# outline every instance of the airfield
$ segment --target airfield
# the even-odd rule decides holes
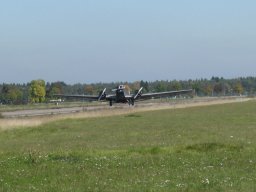
[[[225,97],[223,98],[199,98],[139,103],[132,107],[125,105],[118,105],[111,107],[102,105],[96,106],[81,106],[50,109],[20,110],[16,111],[2,112],[0,138],[0,191],[152,191],[256,191],[256,181],[256,99],[246,97]]]
[[[167,99],[159,100],[154,100],[147,102],[138,103],[134,106],[129,106],[126,104],[116,104],[110,107],[106,104],[94,105],[88,105],[87,103],[83,103],[78,106],[73,107],[72,105],[68,107],[62,106],[61,104],[53,108],[39,109],[21,109],[17,110],[5,111],[1,113],[2,119],[0,118],[0,129],[6,129],[18,127],[36,126],[52,121],[69,118],[82,118],[99,117],[119,115],[132,113],[137,112],[150,111],[168,109],[188,108],[189,107],[204,106],[221,104],[230,103],[243,102],[255,99],[251,98],[239,96],[234,96],[232,97],[206,97],[190,99],[181,99],[165,100]]]

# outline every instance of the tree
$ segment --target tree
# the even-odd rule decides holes
[[[54,94],[62,94],[63,92],[63,84],[65,83],[61,82],[56,82],[49,84],[47,82],[47,84],[46,88],[47,86],[46,97],[48,98],[52,98]]]
[[[92,95],[94,93],[94,89],[92,85],[85,85],[84,90],[86,94]]]
[[[139,90],[141,85],[140,86],[140,81],[136,81],[132,83],[129,88],[130,88],[130,92],[131,90],[137,92],[135,91]]]
[[[4,84],[2,88],[2,99],[1,99],[4,103],[15,104],[21,104],[22,102],[22,91],[16,86],[14,84],[10,85]]]
[[[198,82],[194,82],[192,85],[192,89],[196,90],[195,91],[195,93],[197,96],[200,90],[200,86]]]
[[[236,84],[235,82],[234,89],[233,87],[234,92],[240,95],[243,93],[243,87],[241,83],[242,82],[237,82]]]
[[[149,92],[149,86],[147,81],[145,82],[142,80],[141,79],[140,86],[141,88],[142,86],[145,92]]]
[[[218,95],[219,95],[223,92],[223,88],[222,83],[219,82],[215,84],[214,87],[214,93]]]
[[[156,81],[155,92],[162,92],[167,90],[167,83],[163,81]]]
[[[208,96],[212,96],[213,94],[213,85],[209,84],[207,84],[204,86],[204,90],[203,88],[204,93]]]
[[[30,99],[32,103],[40,103],[44,101],[45,100],[46,90],[45,82],[46,81],[38,79],[40,80],[32,80],[30,84],[29,93]]]
[[[171,83],[171,86],[172,90],[181,90],[182,87],[181,86],[180,82],[179,82],[175,80]]]

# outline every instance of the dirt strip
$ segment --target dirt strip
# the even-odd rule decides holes
[[[72,118],[72,119],[79,118],[102,117],[117,115],[127,114],[136,112],[151,111],[155,110],[172,109],[192,107],[199,106],[204,106],[222,104],[239,102],[243,102],[253,100],[253,98],[249,98],[243,97],[239,98],[231,98],[227,99],[222,98],[212,99],[213,98],[199,100],[197,99],[184,100],[181,102],[176,103],[168,102],[155,103],[139,104],[134,107],[130,107],[126,105],[119,105],[113,108],[107,107],[91,109],[90,110],[86,109],[77,109],[73,111],[69,109],[70,113],[64,113],[56,115],[53,115],[53,112],[46,113],[44,116],[36,116],[37,113],[40,113],[41,110],[35,110],[35,116],[23,116],[23,118],[4,118],[0,119],[0,130],[6,130],[15,128],[30,127],[38,126],[49,122],[63,119]],[[33,114],[33,111],[30,111],[30,114]]]

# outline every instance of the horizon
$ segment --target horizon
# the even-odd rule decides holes
[[[109,84],[113,83],[115,84],[129,83],[142,82],[140,81],[146,82],[153,83],[151,82],[164,81],[170,81],[168,82],[175,81],[190,81],[190,80],[194,81],[201,80],[205,80],[209,81],[213,78],[217,78],[227,80],[232,80],[244,78],[256,78],[256,76],[243,76],[227,78],[218,76],[213,76],[209,78],[204,78],[186,79],[160,79],[151,81],[147,80],[139,79],[141,80],[129,81],[118,81],[106,82],[102,81],[94,82],[83,82],[69,83],[65,81],[61,80],[53,81],[48,81],[44,79],[41,78],[33,79],[27,82],[1,82],[0,85],[3,84],[17,84],[15,85],[29,84],[31,81],[36,80],[44,80],[46,84],[47,83],[55,83],[59,82],[64,83],[68,85],[85,84],[89,84],[87,85],[94,84]]]

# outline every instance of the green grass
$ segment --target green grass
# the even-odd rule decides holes
[[[0,191],[256,191],[256,101],[249,102],[202,107],[187,108],[138,113],[109,117],[82,119],[68,119],[47,124],[38,127],[5,131],[0,132]]]

